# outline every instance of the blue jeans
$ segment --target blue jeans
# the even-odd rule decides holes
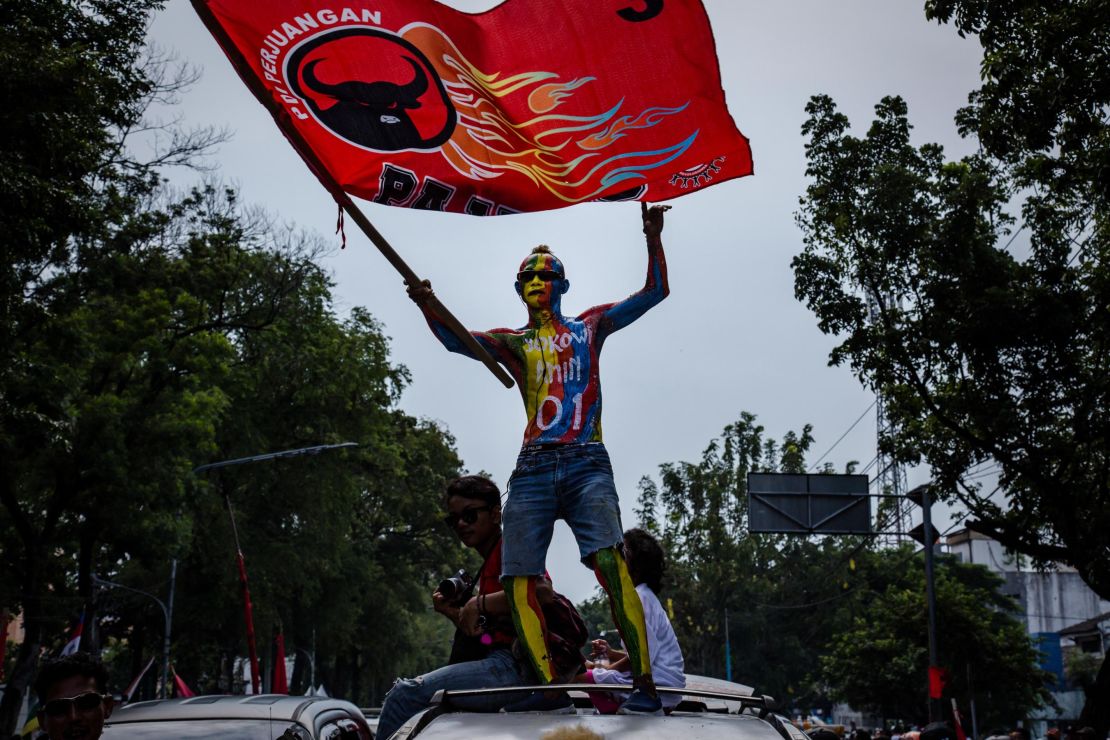
[[[542,575],[545,571],[545,561],[556,518],[562,518],[567,522],[578,544],[580,557],[587,566],[589,557],[598,551],[621,543],[623,539],[618,497],[607,451],[602,443],[558,445],[536,449],[523,448],[507,487],[507,500],[503,514],[502,576]]]
[[[485,659],[448,665],[412,679],[399,678],[385,697],[375,737],[386,740],[409,719],[428,707],[434,694],[440,690],[456,690],[527,685],[532,681],[514,659],[509,649],[495,649]],[[521,697],[520,693],[451,699],[453,705],[472,711],[495,712],[507,704]]]

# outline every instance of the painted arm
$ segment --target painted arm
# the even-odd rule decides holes
[[[478,359],[462,341],[449,329],[436,312],[435,307],[439,302],[432,300],[434,293],[428,280],[424,280],[418,285],[414,286],[406,284],[408,295],[419,307],[433,333],[446,349],[473,359]],[[513,371],[512,357],[495,334],[483,332],[470,332],[477,342],[499,362]]]
[[[641,204],[648,256],[647,274],[644,287],[624,300],[590,309],[587,314],[601,312],[600,330],[607,334],[626,327],[664,299],[669,293],[666,262],[661,239],[665,212],[670,206],[653,206],[649,209],[645,204]]]

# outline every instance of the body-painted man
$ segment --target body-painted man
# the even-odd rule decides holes
[[[548,655],[544,619],[534,591],[542,573],[555,519],[564,518],[576,538],[583,563],[592,569],[609,598],[614,620],[627,647],[636,689],[621,708],[624,713],[658,713],[661,709],[651,674],[643,610],[620,549],[623,533],[611,465],[602,441],[599,354],[606,337],[637,319],[668,295],[666,264],[660,237],[666,205],[642,209],[648,252],[647,278],[643,289],[619,302],[596,306],[573,318],[561,314],[561,297],[570,287],[563,264],[545,245],[535,248],[519,267],[515,289],[528,308],[528,324],[518,329],[501,328],[472,334],[513,376],[521,391],[527,415],[523,445],[508,487],[508,501],[505,507],[502,578],[520,639],[526,648],[537,676],[546,683],[569,678],[556,675]],[[450,351],[473,356],[447,329],[428,303],[431,288],[427,282],[408,290],[423,311],[434,333]],[[537,693],[506,710],[556,710],[572,706],[566,696]]]

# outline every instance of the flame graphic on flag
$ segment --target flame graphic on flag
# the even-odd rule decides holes
[[[560,82],[556,73],[537,71],[502,76],[501,72],[485,73],[470,62],[441,30],[422,22],[405,27],[400,35],[424,52],[442,79],[458,115],[458,127],[440,150],[452,167],[462,175],[475,180],[491,179],[517,172],[564,202],[574,203],[597,198],[619,183],[646,179],[644,173],[673,161],[692,145],[698,134],[697,130],[667,147],[644,151],[625,151],[605,158],[604,149],[635,130],[649,128],[686,108],[688,103],[672,107],[652,107],[636,113],[621,115],[622,99],[607,110],[587,115],[571,115],[552,112],[574,97],[574,91],[596,79],[588,76]]]

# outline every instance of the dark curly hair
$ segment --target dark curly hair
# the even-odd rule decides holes
[[[501,508],[501,494],[496,484],[487,477],[479,475],[467,475],[456,478],[448,484],[444,497],[444,506],[453,497],[460,497],[469,499],[480,500],[492,507]]]
[[[633,528],[624,532],[624,553],[632,580],[636,585],[645,584],[656,594],[661,592],[666,565],[663,549],[657,540],[648,532],[639,528]]]
[[[47,661],[41,666],[33,685],[40,702],[44,703],[52,688],[59,682],[74,676],[80,676],[94,679],[96,690],[100,693],[104,693],[108,682],[108,673],[101,661],[86,652],[80,651]]]

